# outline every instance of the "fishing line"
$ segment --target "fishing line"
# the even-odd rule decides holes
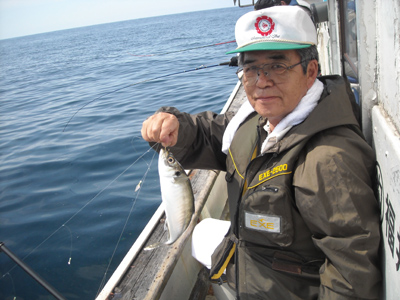
[[[235,40],[232,41],[224,42],[213,44],[206,45],[190,48],[178,50],[166,52],[153,54],[145,54],[141,55],[129,53],[131,55],[137,57],[148,57],[165,55],[169,54],[183,52],[198,49],[215,46],[231,43],[235,43],[237,41]]]
[[[157,151],[154,151],[154,153],[150,162],[147,169],[135,190],[137,193],[132,204],[131,208],[121,232],[118,240],[111,257],[109,261],[109,263],[105,271],[103,278],[101,282],[96,296],[98,295],[105,284],[107,274],[118,247],[126,228],[134,207],[140,194],[140,186],[139,189],[137,188],[139,185],[144,183],[148,173],[150,169],[155,156],[157,153]],[[153,147],[157,145],[159,145],[157,142]]]
[[[72,233],[69,227],[65,224],[61,225],[64,226],[67,230],[68,228],[68,230],[70,234],[70,249],[69,256],[68,265],[72,264],[71,263],[72,257],[72,244],[73,240],[72,237]]]
[[[137,82],[121,87],[109,92],[107,92],[101,95],[85,104],[76,111],[70,118],[66,124],[63,130],[64,133],[66,129],[69,124],[75,116],[77,114],[83,109],[87,106],[95,101],[113,93],[120,91],[129,87],[144,83],[155,80],[167,77],[185,73],[191,72],[208,68],[211,68],[230,64],[230,62],[223,62],[225,63],[221,63],[207,66],[208,65],[202,65],[199,67],[187,70],[172,73],[152,78]]]
[[[155,144],[146,151],[140,156],[131,164],[123,171],[110,182],[100,191],[93,197],[75,213],[65,222],[46,238],[38,245],[32,250],[22,259],[23,261],[27,259],[30,255],[46,242],[53,236],[63,228],[85,208],[98,197],[110,186],[116,181],[141,159],[154,148],[158,144]],[[5,277],[7,273],[11,272],[14,268],[18,266],[16,263],[13,267],[0,278],[1,279]]]
[[[14,297],[13,296],[13,300],[16,300],[17,299],[16,292],[15,288],[14,281],[10,273],[8,272],[1,278],[3,278],[8,275],[11,281],[12,288]]]

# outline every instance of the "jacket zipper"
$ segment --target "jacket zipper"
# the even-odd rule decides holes
[[[236,254],[234,259],[235,263],[235,276],[236,280],[235,284],[236,288],[236,300],[240,300],[239,285],[239,279],[238,264],[239,260],[238,258],[239,254]],[[237,252],[239,252],[239,239],[240,241],[239,230],[240,225],[239,222],[239,215],[240,205],[242,200],[242,196],[241,196],[240,196],[237,204],[236,219],[236,227],[237,232],[235,234],[238,240],[237,247]],[[260,153],[261,153],[261,149],[262,145],[260,140],[261,138],[260,128],[258,124],[257,127],[257,140],[253,147],[252,152],[253,153],[254,153],[255,147],[257,146],[260,148],[256,151]],[[278,188],[267,186],[266,186],[261,189],[264,190],[269,190],[273,192],[278,192],[279,190]],[[245,181],[247,177],[248,176],[246,176],[248,172],[247,172],[252,162],[252,160],[251,159],[246,168],[245,177]],[[278,156],[278,155],[275,151],[269,161]],[[240,194],[240,195],[244,194],[243,193],[243,189],[242,187]],[[257,154],[256,159],[258,156]]]
[[[237,247],[237,252],[239,252],[239,243],[240,239],[239,234],[239,229],[240,225],[239,222],[239,218],[240,204],[242,200],[243,191],[244,185],[241,190],[239,200],[237,204],[236,219],[236,227],[237,232],[235,234],[238,240]],[[238,258],[239,254],[235,254],[234,260],[235,262],[235,276],[236,280],[235,284],[236,288],[236,300],[240,300],[239,285],[239,279],[238,264],[239,260]],[[258,147],[257,152],[259,153],[261,152],[260,137],[261,137],[259,124],[258,126],[257,124],[257,139],[253,146],[251,154],[252,153],[254,153],[255,148]],[[252,162],[251,158],[246,168],[245,177],[245,181],[247,177],[247,171]],[[257,159],[258,155],[256,155]]]

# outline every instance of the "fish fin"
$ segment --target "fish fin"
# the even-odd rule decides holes
[[[164,231],[169,231],[169,229],[168,225],[167,220],[165,220],[164,227]]]
[[[168,225],[167,219],[166,218],[164,225],[164,231],[167,231],[168,235],[168,240],[170,240],[170,235],[171,237],[170,232]]]
[[[175,240],[171,240],[170,238],[163,244],[167,245],[171,245],[174,241],[175,243]]]

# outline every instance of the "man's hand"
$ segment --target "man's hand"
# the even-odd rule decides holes
[[[153,115],[143,122],[141,132],[143,139],[149,142],[154,142],[161,143],[165,147],[173,146],[177,143],[179,127],[179,122],[177,118],[173,115],[168,113],[161,112]]]

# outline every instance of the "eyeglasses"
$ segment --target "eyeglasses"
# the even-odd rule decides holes
[[[283,63],[275,63],[265,64],[261,66],[254,66],[256,65],[242,67],[238,69],[236,73],[241,80],[243,76],[247,84],[252,85],[258,81],[260,73],[260,70],[262,70],[265,76],[269,76],[272,80],[276,80],[279,76],[284,74],[285,72],[308,60],[303,60],[298,63],[288,66]]]

